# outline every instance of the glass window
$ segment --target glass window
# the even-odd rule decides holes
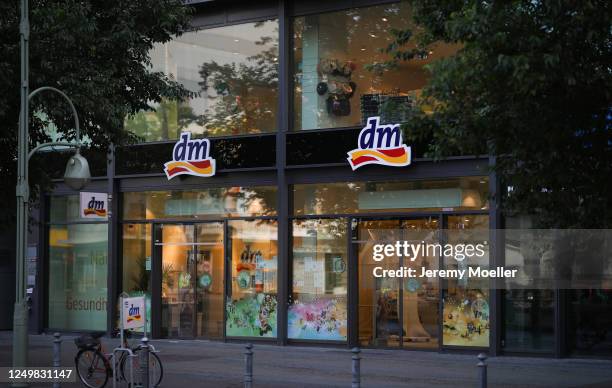
[[[228,222],[229,226],[231,249],[231,266],[230,270],[231,278],[231,293],[228,297],[226,308],[226,335],[232,337],[277,337],[277,222],[269,220],[255,220],[249,221],[237,220]]]
[[[208,137],[267,132],[275,131],[276,125],[278,90],[278,21],[270,20],[188,32],[167,43],[155,45],[151,53],[151,70],[161,72],[184,85],[194,96],[183,101],[164,101],[152,105],[155,111],[141,112],[125,120],[125,128],[146,141],[177,139],[180,132],[189,131],[196,137]]]
[[[367,117],[380,116],[384,123],[404,122],[409,116],[411,109],[426,83],[428,75],[425,65],[456,52],[458,46],[439,43],[431,47],[428,54],[408,61],[400,62],[396,68],[383,70],[378,65],[368,71],[367,65],[382,63],[392,58],[379,50],[388,46],[393,40],[392,30],[415,29],[408,1],[395,4],[384,5],[305,16],[294,19],[294,126],[295,130],[355,126],[364,123]],[[416,48],[409,44],[406,49]]]
[[[608,288],[593,288],[589,289],[577,289],[569,291],[569,305],[568,317],[569,327],[567,337],[570,350],[574,355],[587,355],[603,357],[610,357],[612,354],[612,335],[610,331],[612,319],[612,291]]]
[[[471,177],[450,180],[393,182],[349,182],[314,184],[303,184],[294,186],[294,215],[323,214],[375,213],[417,210],[424,211],[428,210],[439,211],[443,208],[447,210],[488,209],[488,177]]]
[[[462,346],[489,347],[490,326],[489,291],[489,279],[482,277],[468,277],[464,279],[450,278],[445,282],[443,301],[443,346]],[[450,244],[468,243],[479,244],[484,236],[488,240],[489,219],[487,215],[470,215],[466,216],[448,216],[448,240]],[[444,256],[445,269],[467,269],[467,267],[474,267],[489,268],[489,256],[488,245],[486,245],[484,257],[473,256],[470,260],[458,261],[451,257]],[[483,231],[483,233],[464,233],[465,230]]]
[[[358,264],[358,334],[359,342],[362,346],[403,347],[407,348],[434,349],[438,347],[439,339],[439,278],[419,278],[377,277],[372,274],[376,270],[396,270],[402,268],[411,268],[417,272],[421,268],[433,269],[439,267],[439,259],[435,252],[421,252],[415,255],[413,260],[405,256],[390,255],[379,261],[374,260],[376,245],[393,243],[397,241],[416,241],[434,244],[437,240],[438,220],[432,217],[408,219],[378,219],[357,221],[357,239],[351,240],[357,244],[356,249]]]
[[[549,289],[527,289],[521,284],[521,280],[510,278],[505,280],[506,288],[503,292],[504,342],[504,349],[508,351],[523,352],[552,353],[555,345],[554,328],[555,290]],[[529,248],[529,240],[524,241],[521,237],[522,233],[505,234],[505,251],[506,263],[513,262],[515,266],[527,269],[532,267],[533,271],[525,271],[523,281],[529,277],[534,285],[539,272],[543,265],[539,260],[534,260],[533,253]],[[505,228],[510,230],[515,229],[529,229],[533,227],[531,217],[523,214],[505,216]]]
[[[123,208],[124,212],[123,216],[125,220],[159,219],[164,218],[199,219],[239,216],[268,216],[276,214],[276,187],[270,186],[262,186],[258,187],[244,187],[212,188],[200,190],[180,191],[160,191],[130,192],[124,194]]]
[[[108,261],[107,248],[108,229],[106,224],[74,224],[72,225],[51,225],[49,231],[49,282],[48,305],[48,326],[55,329],[74,330],[106,330],[107,324],[107,265]]]
[[[293,220],[293,289],[288,314],[288,337],[294,339],[310,339],[347,341],[347,267],[348,263],[347,248],[347,236],[346,219],[319,219],[317,220]]]
[[[146,319],[148,330],[150,333],[151,311],[151,280],[152,266],[151,243],[151,224],[123,224],[123,260],[122,264],[123,268],[122,272],[123,280],[123,291],[129,294],[129,296],[145,296],[146,300],[146,311],[147,315]],[[139,327],[138,332],[143,330]]]

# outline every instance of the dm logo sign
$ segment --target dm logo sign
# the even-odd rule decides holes
[[[122,302],[121,321],[123,329],[130,329],[145,326],[146,303],[144,295],[138,297],[122,298]]]
[[[85,218],[106,219],[108,215],[107,206],[108,208],[108,197],[107,193],[100,193],[80,192],[80,204],[81,218]]]
[[[137,321],[141,320],[140,307],[138,306],[134,306],[132,303],[128,308],[128,314],[127,319],[126,319],[128,323],[136,320]]]
[[[380,125],[380,117],[371,117],[367,121],[367,125],[360,132],[358,142],[358,148],[348,152],[348,160],[353,170],[366,165],[375,164],[398,167],[407,166],[411,164],[411,148],[407,146],[403,143],[402,134],[400,128],[400,124],[386,125]]]
[[[204,177],[209,177],[215,175],[216,169],[215,159],[211,158],[209,154],[210,150],[210,141],[207,139],[191,139],[191,133],[187,132],[182,132],[173,149],[173,160],[164,164],[164,171],[169,180],[178,175],[190,175]]]

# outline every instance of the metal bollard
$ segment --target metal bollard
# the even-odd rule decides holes
[[[53,343],[53,366],[56,367],[60,367],[61,365],[61,334],[57,332],[56,331],[53,335],[54,338]],[[54,382],[53,384],[53,388],[59,388],[61,387],[61,383],[59,382]]]
[[[486,388],[487,386],[487,366],[485,362],[487,358],[485,354],[484,353],[480,353],[477,357],[478,357],[479,361],[477,365],[478,369],[478,377],[479,381],[478,383],[480,388]]]
[[[140,363],[141,383],[142,388],[149,388],[149,353],[150,349],[148,344],[149,340],[145,335],[141,340],[140,351]]]
[[[352,382],[351,387],[354,388],[359,388],[360,386],[360,358],[361,360],[360,353],[361,351],[357,346],[350,351],[353,353],[352,358]]]
[[[244,384],[244,388],[252,388],[253,380],[253,345],[249,343],[246,345],[245,358],[245,367]]]

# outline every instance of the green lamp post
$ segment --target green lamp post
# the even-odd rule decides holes
[[[72,148],[77,148],[75,154],[69,159],[64,177],[65,184],[78,191],[90,181],[90,174],[88,162],[79,152],[81,144],[79,122],[75,107],[67,95],[58,89],[51,87],[42,87],[29,94],[28,76],[29,70],[28,45],[29,33],[28,0],[21,0],[20,40],[21,50],[21,106],[18,136],[18,167],[16,193],[17,200],[16,235],[16,290],[14,310],[13,341],[13,367],[27,367],[28,335],[28,308],[26,296],[25,265],[25,254],[27,247],[28,206],[29,198],[28,163],[34,153],[43,148],[61,146]],[[61,95],[69,104],[74,117],[77,143],[55,142],[41,144],[29,151],[28,121],[29,115],[29,100],[42,91],[49,91]],[[24,386],[22,383],[13,386]]]

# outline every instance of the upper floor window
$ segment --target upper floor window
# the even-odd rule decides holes
[[[435,60],[453,54],[459,46],[439,43],[430,48],[428,54],[399,64],[396,68],[376,71],[368,70],[366,66],[390,60],[390,55],[380,51],[394,41],[391,30],[417,29],[412,20],[410,5],[405,2],[375,6],[297,17],[293,21],[294,41],[293,53],[294,59],[294,130],[359,126],[365,123],[368,117],[379,116],[384,123],[404,123],[428,79],[428,73],[425,66]],[[415,43],[409,43],[405,49],[415,48]]]
[[[181,132],[188,131],[195,137],[207,137],[269,132],[276,130],[278,95],[278,21],[270,20],[188,32],[167,43],[155,45],[151,53],[152,71],[162,71],[182,84],[195,95],[183,101],[165,101],[153,105],[156,111],[143,111],[125,120],[125,128],[146,141],[176,140]]]

